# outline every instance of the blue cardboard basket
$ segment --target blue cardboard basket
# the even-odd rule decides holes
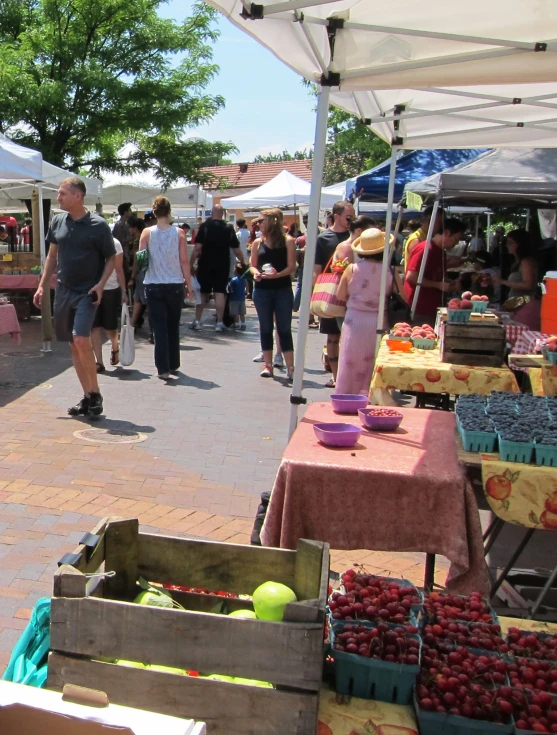
[[[472,311],[476,313],[484,313],[487,311],[488,305],[489,305],[487,301],[474,301],[472,302],[473,306]]]
[[[336,692],[365,699],[373,699],[398,704],[410,704],[412,700],[412,694],[416,678],[420,670],[420,664],[412,665],[388,662],[339,651],[334,649],[335,630],[330,630],[331,654],[335,662],[335,672]],[[421,640],[419,635],[412,636],[419,644],[421,658]]]
[[[464,323],[469,321],[472,310],[451,309],[447,309],[448,321],[453,322]]]
[[[412,341],[411,338],[412,337],[404,337],[396,336],[390,333],[388,336],[388,339],[403,341]]]
[[[462,441],[464,450],[468,452],[485,452],[490,453],[495,451],[497,440],[497,436],[496,432],[489,432],[468,430],[464,430],[459,422],[458,426]]]
[[[553,365],[557,365],[557,352],[553,352],[547,351],[547,360]]]
[[[414,696],[414,705],[419,727],[420,735],[509,735],[514,732],[514,722],[512,718],[508,724],[498,724],[483,720],[475,720],[447,713],[441,713],[423,710],[419,708],[416,698]],[[523,731],[515,731],[521,735]]]
[[[519,442],[503,440],[499,434],[499,453],[502,460],[507,461],[527,464],[531,462],[534,450],[534,442]]]
[[[435,348],[436,343],[435,339],[420,338],[412,338],[412,341],[415,348],[427,350],[431,350]]]
[[[540,466],[548,466],[557,467],[557,446],[545,445],[535,443],[535,454],[536,464]]]

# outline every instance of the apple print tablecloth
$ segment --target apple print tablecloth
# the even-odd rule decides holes
[[[540,368],[528,368],[528,373],[533,394],[544,396],[557,396],[557,366],[549,365],[545,365]]]
[[[295,549],[299,538],[327,541],[332,548],[346,550],[417,551],[443,555],[451,561],[447,583],[449,590],[465,594],[477,590],[486,592],[489,588],[478,509],[474,493],[458,460],[455,438],[455,415],[450,412],[402,408],[403,422],[395,432],[383,433],[364,430],[357,444],[351,448],[327,448],[317,441],[313,428],[315,422],[345,422],[361,426],[357,416],[335,414],[329,403],[315,403],[309,406],[285,450],[275,482],[262,532],[264,545]]]
[[[337,694],[323,685],[320,693],[319,712],[317,735],[384,735],[418,735],[418,729],[413,707],[351,697]]]
[[[420,392],[457,394],[472,393],[489,394],[492,390],[512,392],[519,392],[518,384],[511,370],[507,367],[497,368],[455,365],[441,362],[439,349],[427,350],[415,349],[409,353],[390,351],[384,338],[380,347],[371,384],[371,391],[382,390],[396,390]]]
[[[557,531],[557,468],[501,461],[498,455],[481,454],[481,459],[483,487],[485,496],[493,512],[504,521],[528,527]]]

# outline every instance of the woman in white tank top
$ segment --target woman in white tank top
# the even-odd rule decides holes
[[[171,207],[169,200],[160,195],[153,201],[153,212],[157,219],[157,224],[144,230],[141,235],[139,250],[149,250],[149,263],[144,281],[150,321],[153,330],[155,346],[154,351],[155,363],[159,378],[166,379],[180,368],[179,331],[181,311],[185,295],[193,294],[189,261],[187,251],[187,243],[184,232],[170,224]]]

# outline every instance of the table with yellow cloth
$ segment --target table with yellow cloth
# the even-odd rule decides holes
[[[504,521],[529,528],[557,531],[557,468],[502,461],[497,454],[481,454],[481,461],[483,490],[487,501],[494,514]]]
[[[488,394],[492,391],[520,392],[517,382],[511,370],[506,365],[499,368],[459,365],[442,362],[439,349],[423,350],[414,348],[412,352],[390,351],[386,343],[386,338],[383,338],[376,360],[370,391],[370,398],[378,402],[388,397],[384,393],[393,390],[418,392],[459,394],[472,393]]]
[[[557,365],[544,365],[540,368],[532,367],[527,370],[533,394],[543,396],[557,396]]]
[[[320,693],[319,716],[317,735],[418,735],[418,728],[414,708],[410,705],[396,705],[378,701],[361,699],[337,694],[324,685]],[[536,630],[554,634],[557,630],[557,624],[506,617],[498,617],[504,636],[509,628],[515,626],[525,630]]]

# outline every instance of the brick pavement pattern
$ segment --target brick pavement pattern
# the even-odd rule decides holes
[[[187,330],[191,309],[183,311],[181,375],[165,383],[155,378],[152,346],[147,343],[145,329],[137,335],[136,361],[132,368],[109,368],[99,377],[107,415],[95,423],[68,417],[65,410],[81,396],[66,344],[54,344],[52,354],[40,354],[40,324],[36,319],[22,324],[22,346],[15,348],[8,338],[3,338],[0,368],[0,672],[5,668],[11,651],[27,621],[38,597],[51,595],[53,573],[61,556],[75,547],[82,535],[106,515],[137,516],[145,530],[247,544],[261,491],[271,489],[287,438],[290,390],[283,371],[273,381],[259,378],[261,366],[251,361],[259,349],[257,322],[250,306],[247,333],[214,333],[212,313],[206,311],[202,333]],[[341,571],[357,561],[373,572],[387,572],[419,582],[423,577],[424,554],[363,551],[333,552],[331,568]],[[309,400],[322,400],[329,395],[320,359],[323,337],[310,331],[307,358],[305,394]],[[142,433],[144,440],[136,444],[88,442],[75,433],[92,428]],[[441,558],[437,564],[437,582],[443,584],[448,563]]]

